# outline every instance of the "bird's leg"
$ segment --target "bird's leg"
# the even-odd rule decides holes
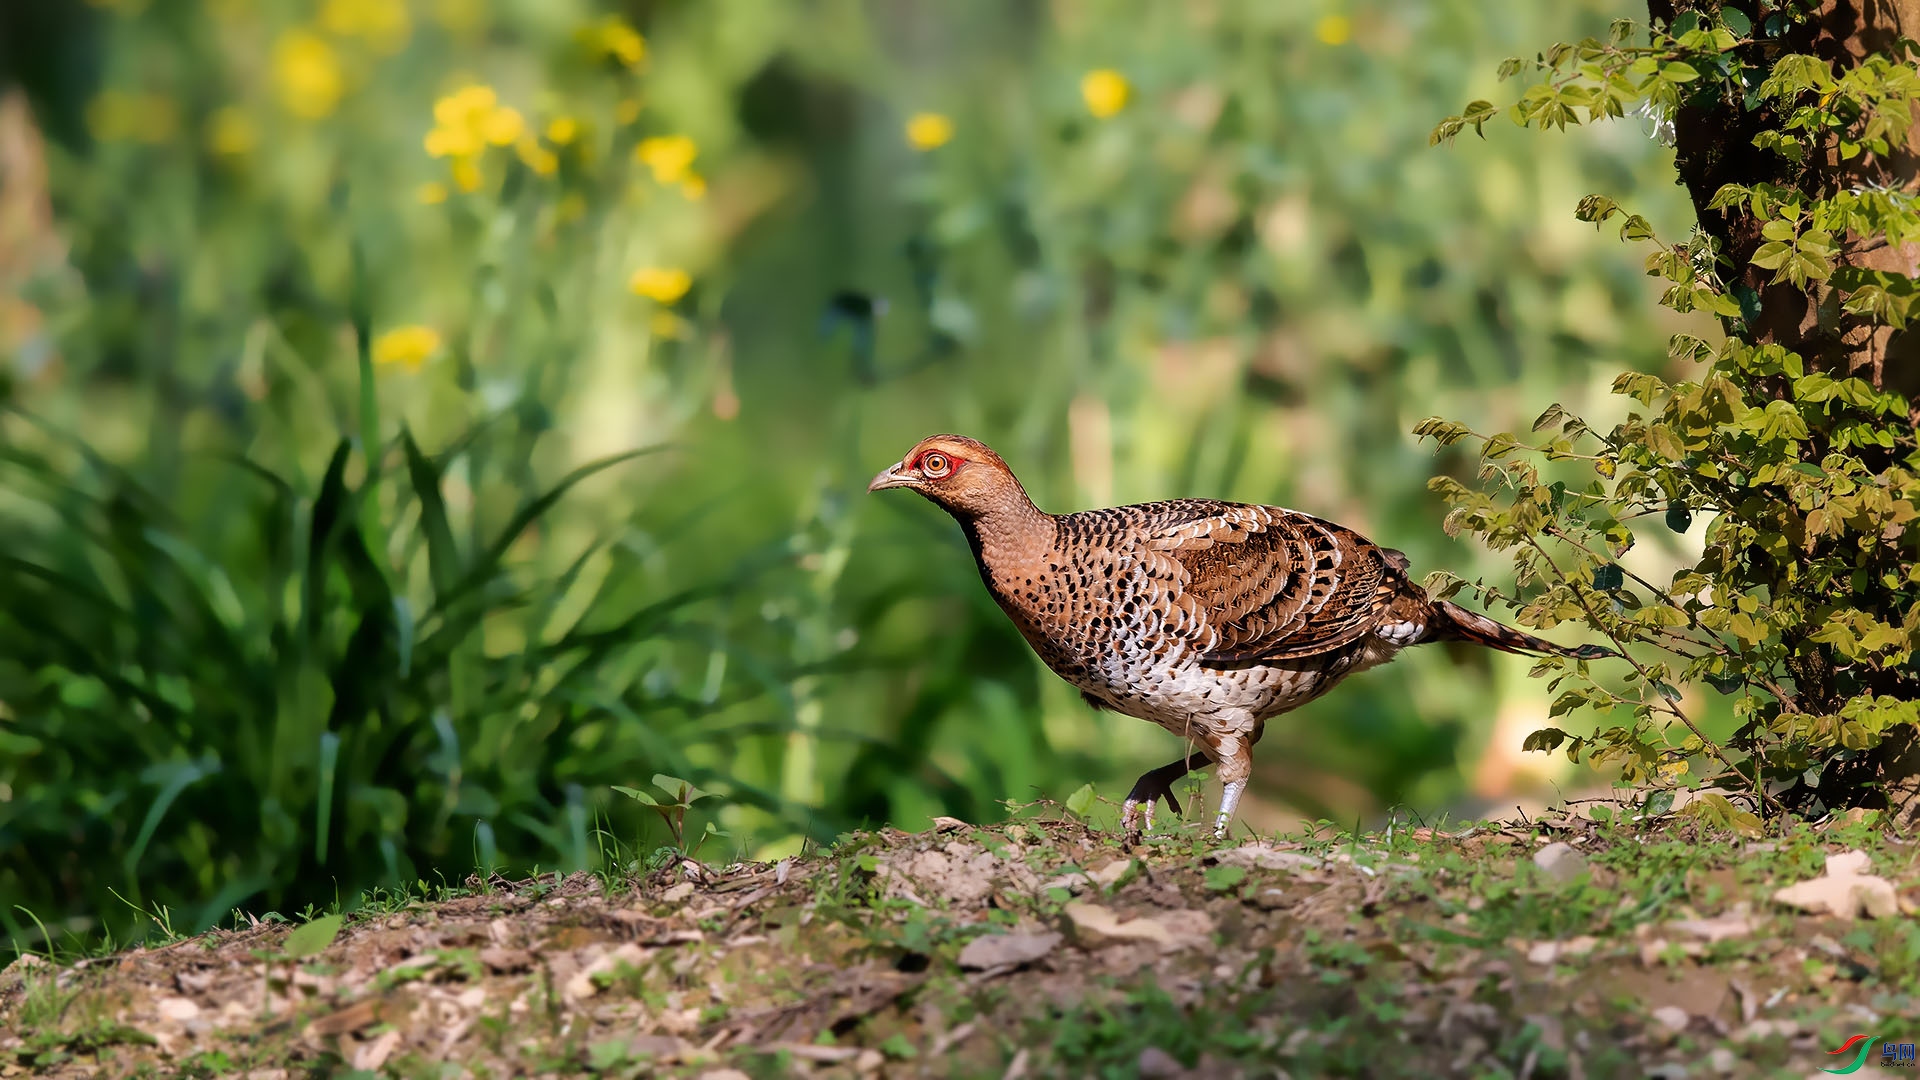
[[[1247,786],[1252,764],[1250,742],[1236,737],[1229,737],[1221,740],[1217,748],[1220,752],[1217,775],[1224,787],[1214,832],[1217,838],[1225,836],[1241,796]]]
[[[1225,836],[1239,799],[1247,784],[1245,779],[1224,784],[1220,807],[1215,826],[1215,834],[1217,838]]]
[[[1143,774],[1136,782],[1123,804],[1122,829],[1129,834],[1134,834],[1135,812],[1140,809],[1144,818],[1144,830],[1151,830],[1156,800],[1164,798],[1176,816],[1183,811],[1173,791],[1173,784],[1191,771],[1205,766],[1209,761],[1204,754],[1195,753]]]

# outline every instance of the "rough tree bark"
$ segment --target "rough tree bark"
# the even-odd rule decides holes
[[[1748,322],[1753,343],[1781,345],[1803,356],[1807,370],[1856,377],[1920,403],[1920,333],[1896,330],[1841,311],[1837,291],[1828,284],[1808,293],[1787,284],[1770,284],[1774,273],[1749,261],[1763,240],[1752,216],[1707,210],[1708,203],[1723,184],[1773,182],[1817,196],[1873,184],[1912,192],[1920,183],[1920,119],[1910,131],[1908,151],[1882,158],[1869,153],[1844,162],[1829,148],[1797,164],[1752,142],[1759,131],[1779,128],[1783,117],[1725,101],[1693,102],[1679,109],[1673,120],[1677,169],[1705,231],[1717,238],[1729,260],[1728,285],[1758,303],[1758,314]],[[1874,53],[1892,53],[1899,38],[1920,40],[1920,0],[1823,0],[1814,19],[1794,25],[1782,38],[1754,41],[1738,53],[1752,70],[1765,74],[1776,57],[1788,52],[1818,55],[1843,69]],[[1920,732],[1904,726],[1835,780],[1876,785],[1905,828],[1920,824]],[[1920,276],[1920,245],[1893,246],[1844,236],[1834,265]],[[1650,19],[1661,29],[1687,11],[1709,16],[1726,8],[1741,11],[1756,28],[1781,5],[1775,0],[1762,12],[1760,0],[1647,0]],[[1835,671],[1816,660],[1796,665],[1794,694],[1803,709],[1835,712],[1848,695],[1835,686]],[[1873,692],[1912,698],[1917,687],[1912,677],[1894,674]],[[1920,424],[1920,407],[1911,417]]]

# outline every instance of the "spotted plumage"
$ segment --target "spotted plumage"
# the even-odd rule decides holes
[[[1251,771],[1251,751],[1269,719],[1315,699],[1350,674],[1389,661],[1405,646],[1437,640],[1471,641],[1508,652],[1550,652],[1586,658],[1611,654],[1593,645],[1570,650],[1431,597],[1408,576],[1408,558],[1337,524],[1282,508],[1198,499],[1182,499],[1056,515],[1037,510],[1006,464],[986,445],[958,435],[931,436],[874,479],[868,490],[911,487],[944,508],[962,525],[990,593],[1047,665],[1098,707],[1149,720],[1188,741],[1196,752],[1142,776],[1125,804],[1128,827],[1141,803],[1149,826],[1156,797],[1178,810],[1170,785],[1191,769],[1212,762],[1225,788],[1215,829],[1224,832]]]

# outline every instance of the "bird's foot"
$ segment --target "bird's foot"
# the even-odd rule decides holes
[[[1141,776],[1124,801],[1121,821],[1122,829],[1130,841],[1137,840],[1142,833],[1152,829],[1157,800],[1164,798],[1172,812],[1177,816],[1183,811],[1172,789],[1173,780],[1152,772]],[[1144,820],[1137,829],[1137,817]]]

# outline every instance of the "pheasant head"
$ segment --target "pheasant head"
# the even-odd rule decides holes
[[[943,433],[922,439],[900,461],[879,473],[869,485],[870,492],[893,488],[913,489],[963,521],[1006,516],[1021,517],[1037,513],[1025,490],[999,455],[975,439]]]

